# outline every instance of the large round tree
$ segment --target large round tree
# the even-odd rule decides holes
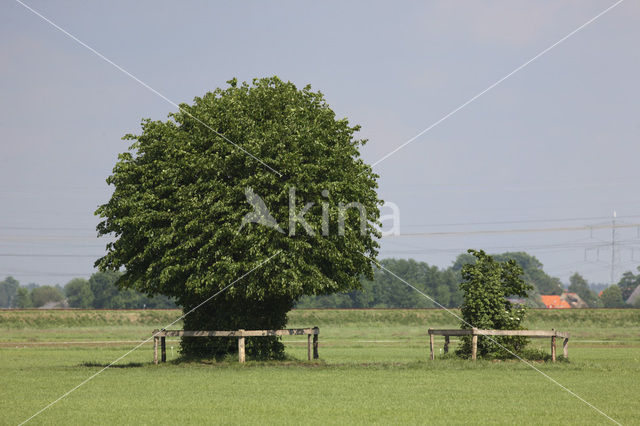
[[[184,329],[202,330],[245,329],[274,329],[286,327],[287,313],[301,295],[327,294],[357,289],[361,275],[371,276],[378,245],[376,241],[380,202],[376,192],[376,176],[359,157],[359,148],[366,141],[353,138],[359,126],[350,126],[346,119],[337,119],[320,92],[313,92],[309,86],[299,91],[294,84],[272,77],[239,84],[234,78],[226,89],[218,89],[194,100],[193,105],[184,104],[166,121],[143,120],[140,135],[127,135],[124,139],[134,141],[127,152],[121,154],[107,183],[114,186],[113,196],[95,212],[104,220],[98,225],[99,235],[114,235],[116,241],[107,245],[107,254],[95,263],[101,270],[124,270],[116,285],[153,295],[162,294],[175,298],[186,313],[242,276],[238,282],[184,318]],[[237,349],[233,339],[182,339],[182,352],[189,356],[223,356]],[[275,337],[248,340],[246,353],[260,357],[283,357],[283,346]]]

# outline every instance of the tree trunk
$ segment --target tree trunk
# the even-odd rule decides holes
[[[221,295],[203,305],[185,317],[183,330],[236,330],[243,329],[248,330],[281,329],[286,328],[287,320],[287,313],[292,309],[294,301],[286,297],[274,297],[261,301]],[[237,337],[221,338],[183,337],[181,343],[181,352],[183,356],[190,358],[212,358],[221,359],[228,355],[238,353]],[[284,359],[284,346],[281,342],[280,337],[271,336],[246,339],[246,355],[252,359]],[[195,301],[183,306],[183,312],[188,312],[202,301]]]

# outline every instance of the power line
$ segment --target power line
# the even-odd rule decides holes
[[[608,221],[602,223],[609,223],[610,217],[602,216],[593,216],[591,217],[550,218],[538,219],[512,220],[501,221],[467,222],[438,223],[424,224],[403,225],[403,228],[435,227],[446,226],[467,226],[490,225],[512,224],[525,223],[550,223],[580,221],[588,221],[597,220]],[[79,231],[96,232],[95,227],[46,227],[14,226],[0,226],[0,230],[37,231]],[[625,216],[617,216],[618,219],[635,219],[640,218],[640,215],[629,215]],[[69,237],[76,237],[74,234]],[[59,237],[64,237],[68,235],[63,235]]]
[[[598,216],[594,217],[578,217],[554,219],[536,219],[520,220],[498,221],[476,222],[441,223],[434,224],[414,225],[403,225],[404,228],[431,227],[448,226],[466,226],[489,225],[511,224],[526,223],[544,223],[563,222],[580,221],[603,220],[609,220],[611,217]],[[628,216],[620,216],[617,218],[621,219],[625,218],[630,219],[640,218],[640,215],[632,215]]]
[[[10,253],[0,253],[0,257],[59,257],[64,258],[62,257],[75,258],[98,258],[104,256],[104,252],[103,254],[90,255],[86,254],[83,255],[79,254],[32,254]]]
[[[595,248],[609,246],[610,243],[606,241],[597,240],[590,238],[580,238],[580,239],[544,244],[501,245],[497,246],[485,246],[485,250],[494,250],[503,249],[507,250],[530,249],[557,248]],[[385,241],[385,244],[391,244],[403,247],[408,247],[421,250],[426,248],[412,243],[408,243],[406,239],[395,239]],[[625,244],[640,244],[640,240],[635,239],[633,240],[624,240]],[[443,250],[465,250],[468,248],[462,247],[458,248],[449,248]]]
[[[7,276],[30,277],[89,277],[94,273],[61,273],[51,272],[33,273],[11,272],[0,272],[0,276]]]
[[[0,226],[0,230],[26,230],[31,231],[29,230],[38,231],[90,231],[95,232],[96,230],[95,228],[81,227],[38,227],[16,226]]]
[[[474,235],[497,234],[531,233],[562,232],[598,229],[608,229],[633,228],[640,227],[640,223],[634,223],[632,224],[613,224],[589,226],[576,226],[558,227],[536,228],[523,228],[517,229],[495,230],[454,231],[433,232],[407,233],[396,235],[383,236],[382,238],[420,237],[436,237],[451,236]]]

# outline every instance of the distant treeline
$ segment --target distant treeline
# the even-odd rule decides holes
[[[295,307],[302,308],[420,308],[439,307],[430,298],[448,308],[461,306],[462,295],[458,288],[461,279],[460,274],[463,265],[474,261],[474,257],[466,253],[458,256],[451,267],[443,269],[410,259],[384,259],[379,262],[383,267],[376,270],[372,281],[362,279],[362,290],[330,295],[306,296],[300,299]],[[0,308],[22,308],[52,306],[79,308],[114,309],[165,308],[177,307],[172,300],[163,296],[150,297],[130,289],[120,290],[114,285],[120,274],[116,272],[97,272],[87,280],[80,278],[73,279],[64,286],[38,286],[34,284],[22,286],[11,276],[0,282]],[[608,287],[598,284],[590,285],[578,272],[571,277],[568,290],[577,294],[590,307],[631,307],[625,302],[640,283],[640,273],[626,272],[617,285]],[[525,281],[534,287],[527,299],[518,301],[532,307],[544,307],[539,295],[560,295],[565,290],[560,280],[544,272],[542,263],[535,257],[523,252],[508,252],[493,256],[498,261],[513,259],[523,268]],[[430,297],[425,297],[393,275],[389,271]],[[632,305],[640,308],[640,297]],[[594,289],[603,291],[597,295]]]
[[[362,290],[339,294],[303,297],[295,307],[301,308],[407,308],[438,307],[430,298],[448,308],[461,306],[462,296],[458,288],[461,278],[460,272],[463,265],[474,261],[474,257],[466,253],[458,256],[451,267],[443,269],[410,259],[384,259],[380,261],[382,267],[376,270],[372,281],[362,279]],[[523,269],[523,279],[534,287],[527,298],[519,301],[531,307],[545,307],[539,295],[561,295],[565,289],[560,280],[544,272],[542,263],[535,257],[523,252],[507,252],[493,256],[498,262],[513,258]],[[607,287],[598,284],[591,287],[578,272],[571,277],[568,291],[577,293],[589,307],[631,307],[624,302],[640,282],[640,274],[635,275],[631,272],[626,272],[618,284],[605,289],[599,297],[593,289]],[[393,273],[428,296],[427,298],[393,275]],[[640,301],[636,301],[636,305],[640,306]]]
[[[114,285],[121,273],[115,272],[96,272],[88,280],[81,278],[74,278],[63,287],[59,285],[55,286],[39,286],[32,284],[25,286],[20,286],[19,282],[12,277],[8,277],[0,283],[0,308],[25,308],[58,307],[112,309],[172,308],[176,307],[175,303],[167,297],[161,296],[149,297],[136,291],[127,289],[121,290]]]

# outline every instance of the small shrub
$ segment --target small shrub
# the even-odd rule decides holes
[[[464,265],[461,272],[463,280],[459,286],[463,293],[463,303],[461,309],[463,321],[460,325],[462,329],[473,327],[483,329],[514,330],[524,329],[521,324],[524,319],[526,308],[521,305],[513,304],[506,299],[510,296],[526,297],[528,291],[534,288],[525,283],[521,277],[523,273],[522,268],[513,260],[499,262],[483,251],[468,250],[475,258],[475,263]],[[508,351],[520,353],[527,345],[528,339],[524,337],[498,336],[478,336],[477,351],[477,357],[498,358],[511,356]],[[471,336],[463,336],[461,345],[456,352],[460,357],[471,357]]]

